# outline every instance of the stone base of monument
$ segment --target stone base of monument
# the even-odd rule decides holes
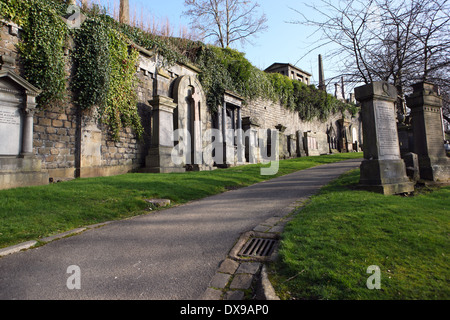
[[[146,158],[146,167],[139,170],[139,172],[144,173],[163,173],[184,172],[186,171],[185,167],[180,165],[180,166],[175,165],[172,160],[172,154],[171,154],[173,147],[166,147],[160,146],[158,147],[150,148],[148,155]]]
[[[406,174],[406,168],[403,160],[399,159],[400,160],[365,160],[361,163],[360,172],[360,182],[359,187],[362,189],[384,194],[387,195],[409,193],[414,192],[414,183],[410,181]]]
[[[41,161],[37,159],[25,157],[26,158],[17,158],[0,158],[0,189],[6,189],[27,186],[45,185],[49,183],[49,177],[47,172],[41,172]]]
[[[424,156],[420,157],[419,156],[420,177],[422,179],[433,181],[441,184],[450,183],[450,159],[442,158],[443,157],[438,158]]]

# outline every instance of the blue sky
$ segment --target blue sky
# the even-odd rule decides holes
[[[307,52],[317,44],[317,35],[311,36],[315,29],[293,24],[287,22],[301,19],[300,15],[290,8],[303,12],[308,17],[314,16],[314,11],[306,6],[305,1],[293,0],[261,0],[257,1],[268,18],[268,30],[252,40],[253,45],[248,44],[244,47],[235,47],[240,51],[245,53],[248,60],[255,66],[263,70],[275,62],[290,63],[312,74],[313,83],[318,82],[318,54],[324,55],[325,74],[326,78],[338,75],[332,67],[336,67],[336,63],[328,56],[325,48],[316,50],[305,56]],[[189,18],[181,16],[184,10],[184,0],[130,0],[130,16],[143,17],[149,17],[159,20],[169,20],[171,25],[178,30],[180,25],[189,26]],[[96,2],[118,8],[119,0],[93,0]],[[334,93],[334,86],[328,85],[328,93]]]

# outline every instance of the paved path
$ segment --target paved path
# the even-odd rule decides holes
[[[304,170],[238,190],[231,191],[151,214],[111,223],[96,229],[90,229],[78,235],[51,242],[43,246],[0,258],[0,299],[120,299],[179,300],[198,299],[204,292],[220,264],[241,234],[252,229],[261,222],[273,216],[300,198],[309,197],[330,181],[360,164],[360,160],[351,160]],[[67,268],[72,265],[79,266],[81,273],[81,290],[69,290],[66,285],[68,277]]]

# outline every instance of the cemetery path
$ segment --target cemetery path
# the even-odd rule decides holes
[[[220,263],[227,255],[241,234],[251,230],[260,223],[272,217],[299,199],[309,197],[317,192],[321,187],[345,172],[359,166],[361,160],[349,160],[320,166],[297,172],[248,187],[228,192],[150,214],[108,224],[99,228],[89,229],[81,234],[51,242],[43,246],[0,258],[0,299],[34,299],[77,299],[180,300],[198,299],[208,286]],[[67,267],[77,265],[80,271],[81,289],[69,290],[67,284],[72,279]]]

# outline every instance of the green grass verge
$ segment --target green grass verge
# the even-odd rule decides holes
[[[260,176],[261,165],[249,165],[206,172],[195,172],[164,174],[129,174],[111,177],[80,179],[43,186],[12,189],[0,191],[0,248],[30,240],[34,240],[56,234],[87,225],[113,220],[121,219],[142,214],[148,213],[148,204],[143,200],[151,198],[166,198],[172,200],[172,204],[179,204],[223,192],[230,188],[242,187],[296,171],[323,164],[349,159],[362,157],[361,152],[313,157],[307,157],[280,161],[280,168],[277,176]]]
[[[295,217],[287,226],[283,234],[279,258],[277,262],[270,266],[272,283],[282,299],[380,300],[450,299],[449,272],[449,257],[450,187],[418,191],[413,197],[385,196],[355,189],[359,176],[359,169],[343,176],[321,190]],[[366,283],[371,274],[366,272],[370,265],[378,265],[381,270],[381,289],[368,290]]]

